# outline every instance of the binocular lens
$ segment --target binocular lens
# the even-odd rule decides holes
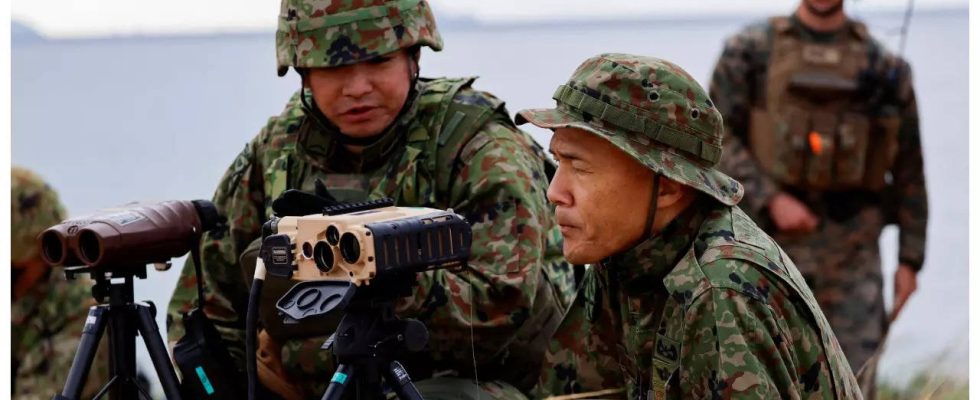
[[[89,264],[93,264],[99,260],[101,256],[101,244],[97,234],[90,230],[84,230],[79,233],[78,242],[79,255],[83,262]]]
[[[334,264],[334,258],[332,250],[326,242],[320,241],[315,246],[313,250],[314,257],[314,261],[319,270],[326,273],[330,272],[333,268]]]
[[[61,265],[64,261],[66,248],[65,244],[56,232],[49,230],[44,232],[41,238],[43,255],[46,259],[46,261],[53,265]]]
[[[349,232],[344,234],[343,234],[340,240],[340,248],[341,254],[345,261],[352,264],[357,262],[360,257],[360,246],[356,236]]]

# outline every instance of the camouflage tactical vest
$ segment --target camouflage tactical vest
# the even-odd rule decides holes
[[[886,174],[897,155],[898,117],[876,117],[877,105],[868,95],[866,75],[872,73],[871,56],[875,45],[863,24],[851,21],[837,40],[830,43],[819,43],[803,39],[798,27],[787,17],[776,17],[770,20],[771,54],[768,65],[763,104],[756,104],[751,111],[749,140],[754,153],[762,168],[779,182],[794,187],[819,190],[880,189],[886,185]]]
[[[726,285],[729,276],[706,276],[700,266],[722,259],[735,259],[749,264],[765,272],[767,276],[791,288],[802,298],[804,305],[811,313],[810,319],[818,325],[821,344],[829,358],[827,362],[834,379],[836,398],[851,398],[848,394],[859,393],[854,381],[842,378],[851,375],[849,365],[832,334],[832,330],[828,322],[819,311],[819,306],[798,270],[793,266],[789,258],[768,236],[762,232],[739,207],[727,207],[720,217],[706,219],[699,232],[731,231],[733,235],[732,240],[721,237],[708,238],[706,246],[699,258],[692,246],[671,270],[663,281],[668,295],[662,299],[663,311],[654,325],[659,327],[655,332],[637,332],[636,335],[651,338],[653,356],[651,374],[646,381],[651,383],[646,398],[655,399],[678,398],[676,383],[679,360],[684,344],[681,340],[685,326],[685,303],[691,299],[687,294],[695,293],[700,285],[707,281],[711,284]]]

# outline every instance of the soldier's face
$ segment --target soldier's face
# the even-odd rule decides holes
[[[627,154],[603,139],[591,133],[573,128],[561,128],[555,130],[550,146],[551,151],[558,161],[559,168],[547,192],[549,201],[556,205],[556,218],[564,238],[563,253],[568,261],[577,264],[594,263],[614,254],[626,250],[636,242],[644,232],[644,225],[652,194],[653,173]]]
[[[346,135],[360,138],[378,135],[395,120],[406,101],[412,76],[416,64],[404,50],[382,56],[375,59],[351,65],[331,68],[315,68],[310,70],[307,81],[317,105],[321,112]]]

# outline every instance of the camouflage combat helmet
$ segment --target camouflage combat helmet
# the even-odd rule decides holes
[[[36,238],[43,230],[62,221],[65,214],[56,192],[52,189],[37,175],[25,169],[14,166],[11,170],[11,259],[13,263],[25,262],[39,255],[39,244]]]
[[[566,84],[560,85],[553,96],[557,103],[557,108],[521,110],[516,119],[518,124],[530,122],[539,127],[550,129],[570,127],[586,130],[606,139],[656,173],[699,190],[728,205],[736,205],[745,193],[740,183],[715,169],[722,154],[723,125],[721,116],[701,86],[686,72],[675,64],[656,58],[623,54],[603,54],[588,59],[578,67]]]
[[[418,45],[425,45],[436,51],[442,50],[443,42],[438,32],[432,12],[426,0],[282,0],[276,39],[278,74],[283,77],[290,67],[299,68],[333,67],[358,63],[378,56]]]

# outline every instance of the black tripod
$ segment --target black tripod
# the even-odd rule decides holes
[[[83,329],[81,340],[62,393],[55,396],[54,400],[79,400],[96,354],[97,349],[107,326],[109,331],[110,380],[101,388],[95,398],[101,398],[109,389],[111,399],[123,399],[150,398],[146,390],[138,384],[136,370],[136,335],[141,335],[168,399],[180,399],[179,384],[154,319],[156,310],[152,303],[134,303],[133,282],[135,277],[146,279],[146,267],[100,268],[96,271],[86,267],[65,268],[66,277],[73,281],[77,275],[89,274],[96,282],[92,289],[93,297],[102,304],[91,307]],[[109,302],[103,302],[108,295]]]
[[[357,287],[345,282],[327,281],[312,281],[299,283],[281,299],[278,305],[279,310],[291,318],[300,319],[327,314],[335,310],[343,311],[344,315],[336,331],[324,344],[323,349],[332,350],[338,362],[338,367],[322,397],[323,400],[341,399],[346,389],[351,388],[356,399],[384,399],[384,382],[401,400],[422,400],[422,396],[412,382],[407,371],[396,359],[399,355],[422,350],[428,341],[428,330],[419,320],[398,318],[394,312],[394,305],[397,299],[409,293],[411,286],[401,282],[396,289],[380,284],[362,287]]]

